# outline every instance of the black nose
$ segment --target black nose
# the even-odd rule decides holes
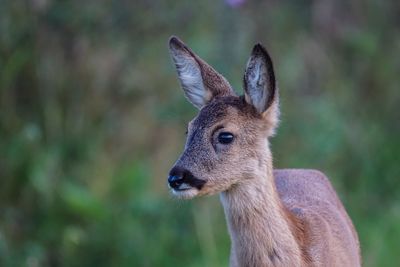
[[[205,180],[199,179],[193,176],[193,175],[190,171],[186,169],[181,167],[177,166],[173,167],[169,174],[168,181],[170,187],[176,190],[179,190],[181,185],[184,183],[192,187],[194,187],[200,190],[206,182]],[[185,190],[187,189],[182,189]]]
[[[185,179],[187,171],[184,169],[176,166],[172,168],[169,174],[168,181],[169,184],[171,188],[175,189],[179,189],[179,188],[185,181]]]
[[[183,177],[183,173],[179,174],[171,175],[168,177],[168,182],[171,188],[178,189],[182,184],[184,180]]]

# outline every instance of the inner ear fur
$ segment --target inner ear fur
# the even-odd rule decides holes
[[[276,82],[273,67],[272,61],[268,53],[264,47],[260,44],[256,44],[253,49],[250,57],[247,64],[244,76],[244,84],[245,98],[248,103],[253,105],[257,110],[258,112],[263,113],[270,107],[275,99],[276,93]]]
[[[274,134],[279,122],[279,98],[272,61],[266,49],[260,44],[256,44],[253,49],[247,64],[244,76],[244,93],[246,102],[254,107],[262,116],[266,120],[268,128],[267,136],[271,136]]]

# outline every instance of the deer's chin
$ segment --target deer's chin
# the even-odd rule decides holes
[[[199,194],[199,190],[197,188],[193,187],[187,187],[189,188],[181,189],[177,189],[179,190],[173,189],[171,190],[172,194],[176,197],[182,199],[190,199],[195,197]]]

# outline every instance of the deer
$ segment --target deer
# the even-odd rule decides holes
[[[169,51],[175,66],[181,86],[186,97],[199,111],[196,117],[188,123],[186,144],[183,152],[169,172],[167,183],[173,195],[181,199],[189,199],[200,196],[219,194],[223,208],[231,241],[230,267],[291,266],[361,266],[361,256],[358,235],[349,216],[327,177],[320,171],[308,169],[280,169],[274,170],[269,140],[274,134],[279,121],[279,95],[271,58],[265,48],[259,43],[254,46],[246,66],[243,81],[243,95],[238,96],[226,79],[198,56],[177,37],[172,36],[169,41]]]

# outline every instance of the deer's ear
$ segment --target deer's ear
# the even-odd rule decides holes
[[[176,37],[170,37],[169,44],[170,53],[175,64],[179,79],[186,96],[191,103],[196,107],[200,109],[216,96],[235,95],[231,87],[225,78],[195,54],[180,40]]]
[[[279,121],[279,100],[272,60],[264,47],[260,44],[256,44],[253,49],[247,64],[244,76],[244,84],[245,98],[246,102],[254,106],[259,113],[268,121],[270,127],[268,135],[273,135],[276,127]]]
[[[245,98],[247,102],[255,107],[260,113],[264,113],[271,106],[275,99],[276,95],[276,84],[272,61],[265,48],[260,44],[258,44],[253,47],[252,53],[248,61],[245,72],[244,77],[244,82]]]

